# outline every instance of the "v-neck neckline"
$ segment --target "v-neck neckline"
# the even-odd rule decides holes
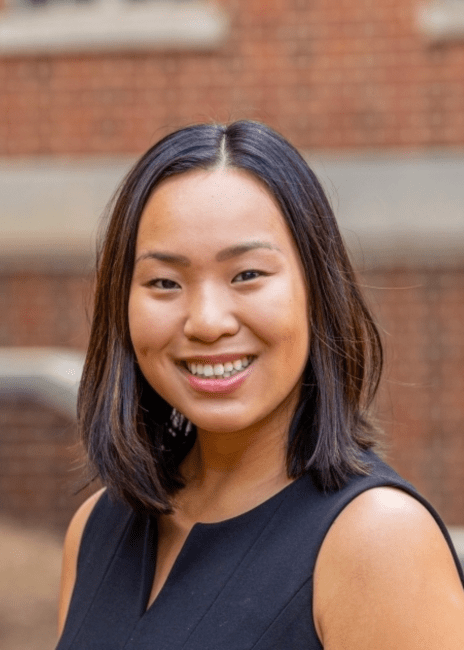
[[[202,537],[205,542],[212,533],[219,534],[224,533],[238,526],[248,526],[253,520],[265,518],[269,510],[275,512],[281,503],[295,486],[302,481],[305,475],[302,475],[262,502],[247,511],[226,519],[216,522],[196,522],[189,531],[160,590],[153,601],[148,605],[156,572],[158,527],[156,515],[150,516],[144,543],[142,567],[142,573],[140,599],[140,619],[146,618],[156,607],[159,600],[175,579],[179,566],[187,553],[191,544],[195,541],[199,543]]]

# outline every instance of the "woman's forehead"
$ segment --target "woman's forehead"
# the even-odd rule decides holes
[[[143,212],[138,231],[138,247],[143,246],[146,241],[185,241],[190,237],[208,240],[217,240],[218,245],[225,246],[231,241],[238,242],[244,240],[281,239],[289,236],[284,219],[273,196],[264,186],[249,174],[241,170],[226,168],[211,170],[197,170],[164,180],[154,191]]]

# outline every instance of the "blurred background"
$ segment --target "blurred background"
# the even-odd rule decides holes
[[[388,461],[438,508],[464,555],[464,0],[0,0],[0,643],[5,650],[46,650],[55,644],[55,612],[62,537],[69,517],[90,490],[77,492],[82,478],[82,457],[76,438],[74,415],[76,390],[87,340],[93,276],[94,246],[99,218],[109,198],[135,158],[166,133],[191,122],[261,119],[280,131],[301,150],[326,187],[368,299],[380,323],[386,347],[386,372],[378,403],[378,416],[385,433]]]

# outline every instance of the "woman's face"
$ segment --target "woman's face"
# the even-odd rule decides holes
[[[201,430],[216,432],[240,431],[279,420],[284,412],[288,424],[298,400],[301,379],[308,355],[309,339],[307,293],[301,263],[294,243],[278,207],[268,191],[250,175],[240,170],[225,168],[211,171],[197,170],[165,180],[154,191],[143,212],[137,237],[136,258],[129,302],[129,322],[131,339],[141,371],[153,389]]]

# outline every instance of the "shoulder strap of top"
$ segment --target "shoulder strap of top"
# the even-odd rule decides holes
[[[77,566],[77,577],[64,629],[57,650],[69,647],[80,628],[91,605],[100,584],[103,580],[117,550],[126,531],[136,518],[134,511],[126,504],[111,500],[106,490],[95,505],[86,523],[80,545]]]
[[[106,489],[95,505],[86,523],[80,546],[78,560],[78,572],[85,571],[87,566],[97,564],[101,567],[101,560],[108,557],[112,550],[116,550],[118,542],[134,513],[130,507],[122,502],[111,499]]]
[[[273,522],[267,543],[273,563],[273,570],[266,582],[266,592],[276,594],[281,598],[282,612],[287,612],[292,605],[297,621],[299,638],[305,639],[305,647],[322,650],[312,615],[313,583],[314,568],[321,547],[330,528],[340,513],[358,496],[368,490],[379,487],[393,487],[403,490],[421,503],[433,516],[449,546],[464,587],[463,571],[447,530],[438,514],[426,499],[411,485],[372,452],[366,452],[362,457],[370,466],[370,474],[363,476],[352,476],[341,489],[328,492],[319,490],[309,472],[287,488],[278,515]],[[266,650],[271,647],[283,647],[282,640],[288,638],[287,617],[284,615],[277,617],[253,650]],[[266,574],[265,559],[258,555],[255,575]],[[291,592],[286,588],[291,585]],[[273,638],[278,641],[273,645]]]
[[[342,510],[355,498],[367,490],[377,487],[394,487],[402,490],[418,500],[430,513],[436,522],[449,546],[462,582],[464,586],[464,575],[462,566],[454,547],[449,533],[440,516],[434,508],[411,484],[401,477],[388,465],[384,462],[373,452],[369,451],[364,453],[364,458],[370,466],[370,473],[366,476],[356,476],[351,478],[344,487],[337,491],[326,493],[319,492],[318,496],[313,495],[313,504],[319,510],[320,522],[318,529],[319,541],[319,547],[330,527]]]

